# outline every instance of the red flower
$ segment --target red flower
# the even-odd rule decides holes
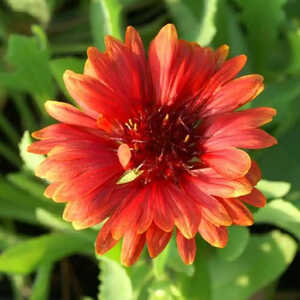
[[[242,55],[226,60],[229,46],[223,45],[215,51],[178,39],[175,27],[169,24],[162,28],[151,44],[147,59],[139,34],[131,27],[127,28],[125,44],[109,36],[105,40],[107,50],[104,54],[92,47],[88,49],[88,56],[83,75],[66,70],[64,80],[69,92],[81,108],[80,110],[69,104],[51,101],[46,102],[46,110],[54,118],[60,122],[33,133],[34,137],[41,140],[28,147],[31,152],[48,155],[47,159],[37,168],[36,175],[51,182],[44,194],[58,202],[67,202],[63,217],[79,229],[90,227],[107,219],[98,236],[96,243],[96,253],[103,254],[123,238],[122,253],[122,263],[128,266],[136,262],[146,242],[151,258],[157,256],[167,245],[175,227],[178,250],[185,264],[193,263],[196,251],[195,236],[197,232],[214,247],[225,247],[227,240],[227,227],[233,224],[247,226],[253,224],[253,219],[244,202],[261,208],[266,201],[263,195],[254,187],[261,177],[259,168],[241,148],[255,149],[268,147],[276,144],[276,140],[258,127],[270,121],[276,112],[271,108],[256,108],[240,111],[235,110],[252,100],[263,90],[263,78],[259,75],[248,75],[234,79],[246,62],[246,57]]]

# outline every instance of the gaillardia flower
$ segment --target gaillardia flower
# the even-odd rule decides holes
[[[224,247],[227,242],[227,227],[231,225],[249,226],[254,220],[245,203],[262,208],[266,201],[262,193],[254,187],[261,177],[259,168],[241,148],[254,149],[269,147],[275,144],[276,140],[258,127],[270,121],[276,113],[274,109],[265,107],[235,111],[252,100],[263,90],[263,77],[255,74],[235,78],[246,62],[246,57],[242,55],[226,60],[229,47],[225,45],[215,50],[178,39],[175,27],[169,24],[162,28],[151,44],[147,57],[140,37],[133,27],[127,27],[125,43],[111,37],[105,38],[106,52],[101,54],[95,47],[88,48],[88,58],[82,75],[66,70],[64,80],[67,90],[78,104],[80,109],[66,103],[51,101],[46,102],[46,110],[54,118],[60,122],[33,133],[33,137],[40,140],[29,147],[30,152],[47,155],[47,159],[36,169],[36,175],[50,181],[44,194],[58,202],[66,202],[63,218],[72,222],[76,229],[86,228],[107,220],[98,234],[96,242],[96,252],[101,255],[110,249],[122,238],[122,263],[128,266],[135,262],[146,244],[151,257],[155,257],[166,247],[175,229],[179,254],[187,265],[192,263],[196,254],[195,236],[198,232],[207,242],[216,247]]]

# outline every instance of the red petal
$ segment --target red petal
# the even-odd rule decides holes
[[[272,108],[264,107],[260,107],[258,108],[254,108],[241,111],[226,113],[219,115],[212,116],[207,118],[200,124],[199,128],[201,135],[207,137],[225,135],[233,135],[237,133],[242,130],[247,129],[256,128],[261,126],[271,121],[276,114],[276,110]]]
[[[143,249],[145,243],[146,237],[145,239],[145,234],[137,234],[132,230],[128,230],[124,236],[122,246],[121,263],[127,266],[134,264],[139,257]]]
[[[223,64],[221,68],[212,76],[203,92],[201,94],[200,99],[207,98],[211,96],[215,90],[227,82],[233,79],[240,71],[244,66],[246,62],[247,58],[245,55],[241,55],[230,59],[224,63]]]
[[[45,190],[44,192],[44,196],[49,197],[47,198],[52,198],[55,192],[59,187],[61,184],[61,182],[54,182],[50,184],[49,184]]]
[[[215,225],[208,221],[204,218],[202,218],[199,227],[199,232],[203,239],[205,240],[214,247],[223,248],[226,246],[228,239],[228,233],[226,227],[222,226],[217,227]]]
[[[186,195],[183,191],[172,184],[170,184],[166,187],[169,200],[172,204],[172,209],[173,211],[175,224],[180,231],[185,237],[189,239],[195,236],[200,220],[200,212],[194,202],[190,199],[186,199]]]
[[[94,128],[98,128],[96,120],[90,117],[73,106],[67,103],[60,102],[54,101],[47,101],[45,104],[46,111],[48,112],[50,116],[63,123],[74,125],[89,127]]]
[[[252,186],[245,178],[229,179],[223,177],[210,168],[204,168],[197,170],[193,171],[193,176],[189,177],[191,182],[197,186],[201,191],[207,194],[227,198],[236,197],[250,193],[252,189]]]
[[[246,203],[256,207],[264,207],[266,203],[266,199],[264,195],[258,189],[254,188],[250,194],[243,196],[239,197],[240,200]]]
[[[178,101],[182,102],[192,100],[199,92],[203,88],[204,84],[215,71],[216,67],[216,54],[209,48],[203,48],[195,43],[189,43],[182,40],[178,40],[176,30],[174,25],[169,24],[162,28],[150,46],[149,53],[149,60],[156,97],[158,104],[165,104],[170,105]]]
[[[246,175],[247,180],[254,186],[259,182],[262,177],[261,171],[259,167],[256,162],[252,160],[251,164],[251,168],[250,169]]]
[[[249,155],[245,152],[238,149],[233,148],[229,149],[225,149],[211,152],[204,153],[200,159],[209,166],[213,168],[217,172],[227,178],[233,179],[241,177],[245,175],[249,170],[251,165],[251,161]]]
[[[203,215],[204,215],[215,224],[224,225],[231,225],[232,223],[231,219],[227,212],[221,203],[214,197],[208,195],[201,190],[201,184],[198,184],[196,180],[190,176],[189,175],[182,184],[182,186],[188,196],[200,206]],[[200,214],[199,216],[199,222],[200,220]]]
[[[232,135],[222,135],[210,138],[205,142],[203,146],[207,149],[213,150],[220,150],[228,147],[232,147],[252,149],[258,149],[270,147],[277,144],[277,140],[273,137],[267,133],[260,129],[249,129],[247,130],[243,130],[237,131]]]
[[[192,264],[195,258],[196,252],[196,247],[195,238],[190,239],[186,239],[180,232],[181,231],[177,231],[176,239],[178,251],[181,257],[185,264],[190,265],[188,264]]]
[[[229,46],[225,44],[217,48],[215,55],[216,55],[216,61],[217,69],[221,67],[225,61],[229,53]]]
[[[131,193],[131,188],[126,187],[122,189],[118,189],[113,181],[106,184],[107,185],[102,186],[84,197],[75,201],[69,202],[68,203],[65,209],[63,217],[65,220],[73,222],[73,226],[77,229],[82,229],[90,227],[95,225],[103,221],[108,217],[114,215],[117,210],[122,204],[127,195]],[[108,231],[111,231],[112,223],[110,218],[102,229],[108,228]]]
[[[177,48],[178,38],[175,26],[170,23],[162,28],[150,45],[149,52],[149,62],[155,91],[157,100],[159,104],[165,104],[168,100],[168,96],[167,94],[170,81],[172,66],[173,61],[177,52]]]
[[[219,113],[229,112],[234,110],[245,104],[255,98],[263,89],[263,77],[259,75],[254,74],[241,77],[231,81],[220,88],[215,93],[205,104],[201,110],[200,115],[203,117]]]
[[[172,205],[169,201],[167,195],[163,193],[164,187],[163,189],[163,184],[153,184],[152,187],[152,192],[153,206],[154,212],[153,216],[155,224],[161,229],[164,231],[169,232],[173,230],[174,226],[174,217],[172,209]]]
[[[101,229],[98,234],[97,237],[95,245],[96,253],[100,255],[102,255],[104,254],[116,245],[119,241],[120,240],[115,240],[112,236],[110,232],[105,232],[105,231]]]
[[[228,199],[221,199],[224,205],[231,217],[233,222],[233,224],[244,226],[249,226],[253,224],[253,217],[251,213],[245,205],[240,202],[239,200],[232,198]]]
[[[149,227],[152,221],[152,215],[149,211],[149,214],[145,214],[150,217],[146,221],[146,225],[142,226],[141,225],[145,220],[141,220],[140,218],[143,214],[145,208],[144,205],[146,201],[145,201],[149,196],[150,190],[147,186],[146,188],[137,191],[133,190],[124,204],[125,205],[120,207],[113,217],[112,226],[112,235],[117,239],[122,237],[126,232],[129,228],[134,229],[136,233],[138,230],[143,231],[147,230],[147,226]],[[138,228],[138,225],[142,227],[143,228]]]
[[[83,75],[75,73],[71,71],[67,70],[63,76],[66,87],[68,91],[72,97],[86,113],[96,119],[98,118],[99,114],[103,114],[104,116],[108,116],[113,119],[121,119],[125,121],[129,118],[130,114],[130,110],[132,106],[128,99],[121,95],[117,94],[112,90],[102,83],[94,78],[87,75]]]
[[[146,233],[146,238],[148,247],[149,255],[153,258],[160,254],[164,249],[167,245],[172,236],[172,232],[166,232],[162,230],[153,223],[149,228]]]

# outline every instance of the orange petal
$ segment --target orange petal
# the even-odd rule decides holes
[[[226,227],[222,226],[216,226],[204,218],[202,218],[199,227],[199,232],[203,239],[205,240],[214,247],[223,248],[226,246],[228,239],[228,233]]]
[[[97,125],[96,120],[90,117],[73,106],[67,103],[60,102],[54,101],[46,101],[45,106],[46,110],[49,114],[51,116],[60,122],[72,125],[84,126],[94,128],[98,128]]]
[[[241,55],[230,59],[224,63],[223,64],[221,68],[214,74],[208,82],[206,87],[205,89],[201,94],[200,98],[207,98],[213,94],[218,88],[227,82],[233,79],[240,71],[244,66],[246,62],[247,58],[245,55]]]
[[[229,198],[231,199],[221,199],[224,205],[231,217],[233,222],[233,224],[244,226],[249,226],[253,224],[254,222],[253,217],[251,213],[245,205],[241,203],[242,202],[234,198]]]
[[[217,172],[227,178],[233,179],[238,178],[243,176],[247,173],[250,168],[251,164],[251,160],[248,154],[241,150],[234,148],[219,150],[211,152],[207,152],[202,155],[200,159],[205,163],[211,167]]]
[[[139,257],[143,249],[145,242],[146,239],[145,234],[137,234],[132,230],[128,230],[124,236],[122,245],[121,262],[123,265],[128,266],[134,264]]]
[[[108,87],[99,81],[94,78],[87,75],[82,75],[68,70],[64,73],[63,77],[66,87],[68,91],[72,97],[87,114],[96,119],[99,117],[99,113],[105,116],[109,116],[113,119],[117,118],[125,121],[129,118],[129,112],[132,107],[126,98],[121,95],[117,94],[112,90]]]
[[[232,111],[236,109],[250,101],[256,97],[260,93],[261,93],[264,87],[263,82],[263,78],[261,75],[254,74],[250,75],[246,75],[231,81],[226,84],[216,91],[213,96],[209,99],[203,107],[200,113],[202,117],[211,115],[216,114]]]
[[[277,140],[273,137],[264,131],[260,129],[248,129],[244,130],[236,131],[232,134],[226,135],[215,136],[207,140],[203,145],[206,149],[215,150],[223,149],[229,147],[233,147],[249,149],[260,149],[270,147],[277,144]]]
[[[251,167],[246,176],[246,177],[250,183],[254,186],[261,180],[262,176],[261,171],[258,165],[255,161],[252,160],[251,163]]]
[[[188,265],[193,263],[196,253],[196,245],[195,238],[190,239],[186,239],[180,232],[181,231],[177,231],[176,238],[177,245],[178,251],[184,263]]]
[[[166,232],[162,230],[153,223],[149,228],[146,233],[146,238],[148,247],[149,255],[153,258],[160,254],[164,249],[167,245],[172,236],[172,232]]]
[[[112,236],[110,232],[105,232],[104,230],[100,229],[99,233],[98,233],[95,245],[96,253],[100,255],[103,255],[117,244],[119,240],[115,240]]]
[[[220,68],[222,66],[226,59],[229,53],[229,46],[225,44],[217,48],[215,55],[216,55],[216,62],[217,68]]]
[[[258,189],[254,188],[250,194],[243,196],[239,197],[240,200],[246,203],[256,207],[264,207],[266,203],[266,199],[264,195]]]

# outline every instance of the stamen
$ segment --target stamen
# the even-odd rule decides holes
[[[184,140],[184,143],[187,143],[190,138],[190,136],[191,135],[187,134]]]
[[[165,126],[167,125],[169,118],[169,114],[167,113],[164,118],[162,122],[162,125]]]

